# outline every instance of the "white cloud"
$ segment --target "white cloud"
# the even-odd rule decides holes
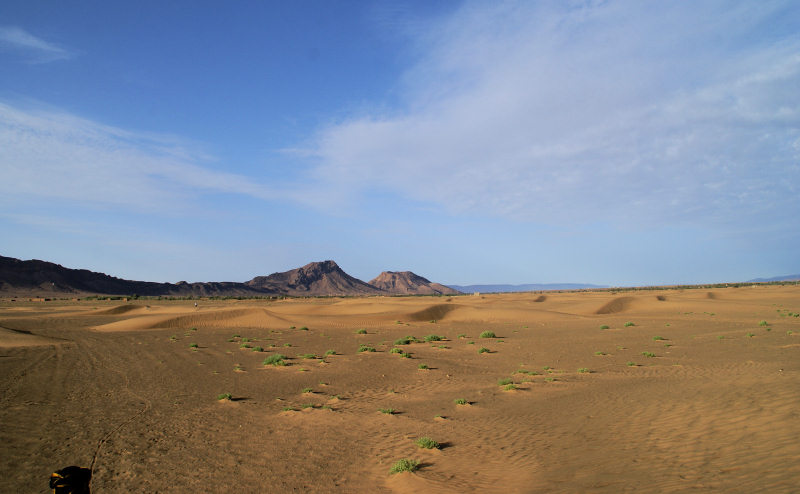
[[[366,114],[322,129],[313,146],[316,177],[341,189],[387,188],[412,199],[440,204],[456,213],[484,213],[547,222],[625,218],[636,223],[681,221],[728,222],[800,213],[800,170],[797,147],[800,131],[800,11],[792,2],[539,2],[471,3],[421,38],[420,60],[405,76],[406,106],[395,114]]]
[[[21,109],[0,102],[0,193],[5,200],[18,205],[25,202],[46,200],[58,204],[65,200],[97,207],[118,207],[131,211],[156,211],[168,209],[184,209],[194,204],[194,200],[205,193],[223,193],[242,194],[266,200],[279,198],[282,194],[240,175],[214,170],[209,157],[190,151],[188,145],[175,138],[128,131],[56,111]]]
[[[28,60],[34,63],[43,63],[72,58],[73,53],[55,44],[46,41],[31,34],[22,28],[14,26],[0,26],[0,49],[4,47],[10,49],[22,52],[32,57]]]

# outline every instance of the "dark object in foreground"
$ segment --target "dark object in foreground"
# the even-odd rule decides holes
[[[51,474],[49,484],[54,494],[90,494],[91,469],[74,466],[68,466]]]

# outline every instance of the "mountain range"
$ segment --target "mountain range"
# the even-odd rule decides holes
[[[449,294],[459,294],[457,290],[430,281],[409,271],[401,272],[383,272],[371,282],[367,283],[347,274],[333,261],[312,262],[302,267],[265,276],[257,276],[246,282],[194,282],[163,283],[127,280],[83,269],[70,269],[54,263],[37,260],[25,261],[13,258],[0,256],[0,293],[46,296],[60,294],[89,294],[187,297],[232,296],[256,297],[261,296],[323,296]]]
[[[468,285],[448,285],[452,288],[464,293],[499,293],[554,290],[574,290],[594,288],[607,288],[607,286],[602,285],[567,283],[562,283],[558,284],[554,283],[552,284],[519,284],[515,285],[509,284],[490,284]]]

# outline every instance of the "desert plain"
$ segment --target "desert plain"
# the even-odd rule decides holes
[[[0,492],[46,493],[49,474],[70,464],[92,469],[92,492],[355,492],[378,493],[475,492],[547,493],[560,492],[799,492],[800,480],[800,285],[717,288],[498,294],[440,297],[321,298],[266,300],[178,300],[0,302]],[[390,469],[401,458],[419,461],[417,471],[392,474]],[[424,436],[439,442],[439,448],[425,449],[415,443]],[[285,365],[264,364],[279,353]]]

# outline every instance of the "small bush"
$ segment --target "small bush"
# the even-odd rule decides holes
[[[587,368],[580,368],[576,370],[578,371],[576,372],[581,373],[590,373],[591,371]]]
[[[313,392],[313,388],[307,387],[305,388],[303,388],[302,392],[305,393],[311,393]]]
[[[751,338],[755,336],[755,334],[751,332],[749,332],[748,331],[747,336]]]
[[[460,398],[455,400],[454,399],[454,403],[458,405],[464,405],[468,404],[468,401],[466,399]]]
[[[324,355],[327,356],[336,355],[336,351],[332,350],[327,350]]]
[[[405,337],[395,340],[394,345],[406,345],[419,341],[413,336],[405,336]]]
[[[407,459],[401,459],[392,466],[390,470],[390,474],[394,474],[402,472],[412,472],[416,471],[419,467],[419,461],[415,460]]]
[[[362,329],[359,329],[354,333],[359,334],[367,334],[367,333],[366,329],[360,328]]]
[[[479,347],[478,353],[481,354],[485,353],[489,353],[491,351],[488,348],[482,347],[480,349]]]
[[[391,408],[380,408],[378,409],[381,413],[388,414],[393,414],[397,411],[395,409]]]
[[[390,353],[402,353],[404,352],[400,349],[395,347],[390,350]]]
[[[606,352],[601,351],[597,351],[596,350],[595,355],[599,356],[603,356],[607,355]]]
[[[517,387],[515,384],[511,383],[506,385],[505,385],[503,389],[506,391],[514,390],[518,388]]]
[[[650,358],[656,357],[655,353],[647,351],[643,352],[642,351],[642,355],[645,357]]]
[[[190,346],[190,348],[198,348],[198,344],[196,343],[192,343],[188,346]]]
[[[304,359],[313,359],[318,358],[316,354],[301,354],[300,357]]]
[[[629,361],[628,363],[627,361],[627,366],[636,366],[637,364],[631,361]]]
[[[256,346],[251,349],[255,352],[262,352],[264,351],[262,347],[260,346]]]
[[[264,359],[263,364],[264,365],[282,366],[286,365],[285,356],[281,354],[274,354]]]
[[[438,442],[427,436],[418,439],[414,442],[421,448],[428,449],[438,449],[442,446]]]
[[[759,322],[759,326],[767,326],[768,324],[766,320],[762,320]]]
[[[492,331],[485,331],[481,333],[480,333],[479,337],[482,338],[496,338],[496,334]]]
[[[404,352],[402,354],[401,352],[401,357],[404,358],[412,358],[411,354]]]
[[[660,336],[654,336],[652,339],[655,341],[662,341],[666,339]]]
[[[359,348],[358,351],[359,352],[375,352],[376,350],[374,347],[362,344]]]
[[[432,334],[424,337],[424,341],[426,342],[441,341],[443,340],[443,337],[438,335]]]
[[[609,329],[609,326],[607,325],[601,325],[600,328],[601,330],[605,330]]]
[[[467,335],[463,333],[457,335],[457,338],[462,339],[467,337]]]
[[[303,326],[299,328],[300,330],[304,331],[308,331],[309,328],[305,326]]]
[[[220,394],[217,396],[217,400],[228,400],[228,401],[232,400],[232,395],[229,393],[222,393],[224,394]]]
[[[623,326],[628,327],[634,326],[636,325],[632,322],[629,321],[623,324],[625,325]]]
[[[426,370],[429,369],[428,365],[426,364],[419,364],[418,367],[418,369],[422,370]]]
[[[246,337],[241,339],[241,342],[246,343],[251,341],[251,339]]]
[[[498,385],[503,386],[507,385],[513,382],[511,378],[503,378],[498,381]]]

